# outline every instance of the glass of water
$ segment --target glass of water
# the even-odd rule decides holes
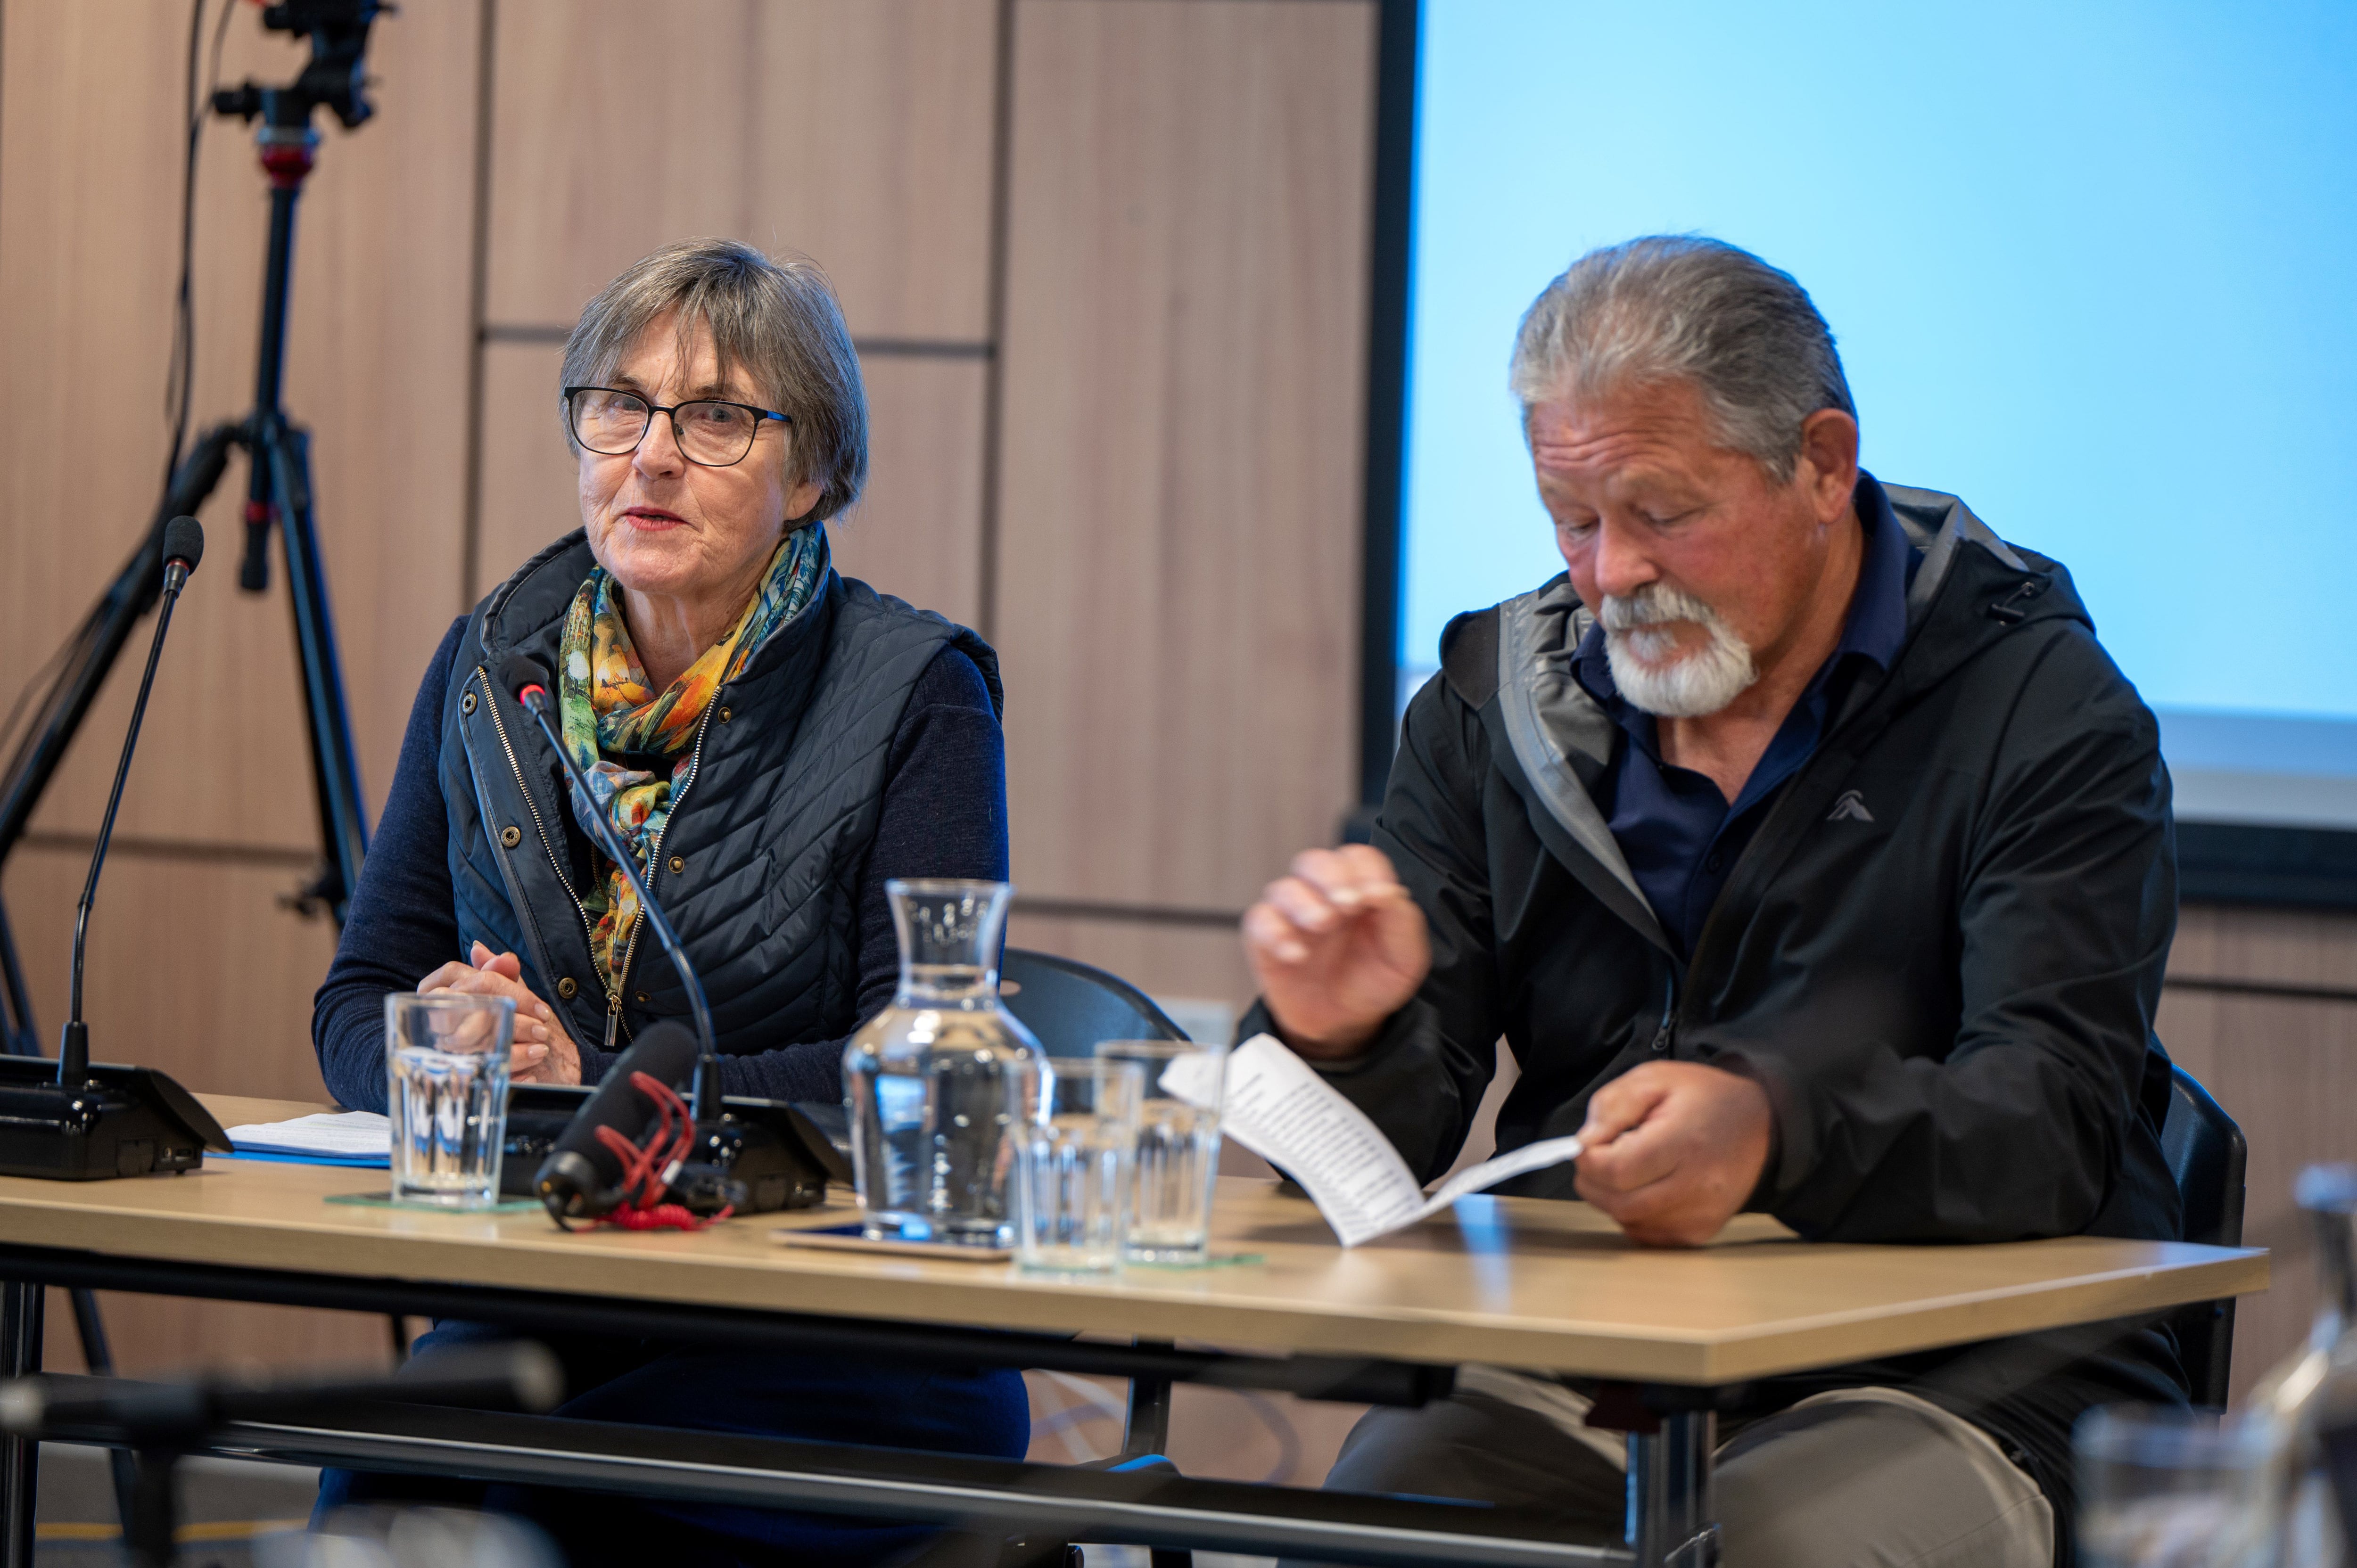
[[[2080,1421],[2073,1435],[2080,1487],[2080,1561],[2093,1568],[2277,1568],[2302,1559],[2283,1550],[2284,1511],[2269,1482],[2266,1434],[2258,1423],[2179,1409],[2118,1406],[2095,1409]]]
[[[1134,1208],[1125,1245],[1128,1261],[1169,1265],[1200,1265],[1208,1261],[1210,1222],[1219,1161],[1222,1096],[1228,1047],[1224,1044],[1171,1040],[1110,1040],[1094,1047],[1099,1061],[1135,1061],[1145,1075],[1136,1148]]]
[[[1016,1162],[1016,1247],[1018,1264],[1027,1269],[1075,1273],[1104,1273],[1120,1266],[1131,1209],[1140,1103],[1145,1090],[1145,1069],[1135,1062],[1054,1058],[1041,1067],[1036,1111],[1021,1130]]]
[[[489,1208],[498,1201],[515,1004],[508,998],[449,993],[391,993],[385,1000],[393,1199],[466,1209]]]

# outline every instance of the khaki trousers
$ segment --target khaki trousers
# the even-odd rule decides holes
[[[1820,1395],[1748,1423],[1717,1452],[1713,1489],[1726,1568],[2051,1568],[2055,1544],[2052,1509],[2034,1480],[2008,1461],[1994,1439],[1953,1414],[1898,1389],[1865,1388]],[[1466,1367],[1452,1398],[1415,1410],[1376,1409],[1353,1428],[1325,1486],[1330,1489],[1461,1498],[1542,1509],[1566,1541],[1619,1541],[1625,1520],[1625,1443],[1620,1434],[1584,1425],[1589,1402],[1555,1381],[1487,1367]]]

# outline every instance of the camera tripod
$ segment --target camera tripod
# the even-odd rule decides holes
[[[285,553],[323,850],[319,873],[293,900],[298,908],[342,922],[366,853],[367,831],[328,589],[314,524],[307,436],[283,407],[286,316],[296,203],[317,153],[314,111],[328,108],[347,129],[356,128],[374,112],[364,95],[368,27],[385,6],[377,0],[291,0],[264,8],[264,28],[310,39],[312,55],[294,83],[274,88],[249,82],[213,94],[210,113],[260,124],[256,142],[271,188],[268,245],[253,412],[204,432],[170,476],[149,529],[81,624],[0,779],[0,865],[14,852],[99,692],[137,625],[156,607],[163,589],[162,538],[169,519],[196,512],[221,480],[233,450],[249,460],[240,587],[258,595],[268,588],[268,539],[274,524]],[[5,903],[0,903],[0,1050],[21,1057],[44,1055]],[[12,1370],[38,1360],[44,1295],[41,1286],[0,1283],[0,1356]],[[0,1498],[24,1525],[24,1539],[0,1541],[0,1564],[29,1563],[35,1448],[29,1441],[0,1439]],[[92,1374],[110,1374],[113,1361],[92,1294],[77,1289],[70,1296],[86,1363]],[[130,1520],[135,1477],[118,1462],[115,1480]]]
[[[204,432],[172,476],[148,531],[90,613],[37,711],[38,718],[0,778],[0,864],[14,851],[93,701],[136,625],[161,596],[161,532],[170,517],[197,511],[221,481],[233,449],[249,459],[240,587],[257,594],[268,588],[268,538],[274,525],[284,547],[323,847],[321,872],[296,898],[304,909],[342,920],[365,854],[367,829],[326,580],[315,528],[307,433],[293,423],[283,404],[286,319],[296,204],[318,145],[311,122],[315,109],[328,108],[350,129],[373,113],[362,93],[366,30],[381,7],[374,0],[309,0],[265,8],[264,26],[310,38],[314,54],[296,81],[282,88],[246,84],[214,94],[212,113],[261,123],[257,135],[260,161],[271,185],[269,231],[253,411]],[[5,913],[0,911],[0,1021],[12,1054],[41,1054],[29,998]]]

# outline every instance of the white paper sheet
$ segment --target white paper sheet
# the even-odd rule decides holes
[[[233,1145],[239,1152],[351,1158],[390,1158],[389,1120],[382,1114],[361,1111],[338,1113],[315,1113],[282,1122],[241,1125],[225,1129]]]
[[[1522,1173],[1577,1158],[1583,1146],[1576,1135],[1544,1140],[1459,1173],[1427,1197],[1399,1155],[1372,1121],[1275,1037],[1263,1033],[1237,1047],[1226,1059],[1222,1132],[1296,1178],[1310,1196],[1347,1249],[1437,1213],[1458,1198]],[[1161,1082],[1171,1093],[1196,1103],[1209,1103],[1212,1086],[1202,1080],[1219,1066],[1205,1057],[1181,1057],[1164,1073]]]

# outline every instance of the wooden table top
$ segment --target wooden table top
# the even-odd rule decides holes
[[[454,1214],[328,1204],[328,1196],[383,1190],[384,1176],[364,1169],[212,1159],[190,1176],[81,1184],[0,1178],[0,1243],[87,1250],[117,1256],[888,1319],[1189,1339],[1231,1346],[1450,1363],[1479,1361],[1641,1380],[1714,1384],[2143,1312],[2266,1288],[2265,1251],[2082,1237],[1996,1245],[1874,1246],[1804,1243],[1765,1216],[1739,1216],[1711,1246],[1686,1251],[1638,1249],[1586,1204],[1474,1197],[1420,1224],[1345,1252],[1308,1201],[1279,1196],[1270,1181],[1223,1177],[1215,1211],[1214,1256],[1251,1255],[1200,1270],[1135,1267],[1100,1281],[1027,1275],[1013,1266],[784,1248],[773,1237],[779,1228],[841,1224],[855,1214],[845,1193],[820,1210],[746,1217],[699,1233],[561,1232],[541,1213]],[[204,1095],[223,1125],[282,1120],[325,1107]]]

